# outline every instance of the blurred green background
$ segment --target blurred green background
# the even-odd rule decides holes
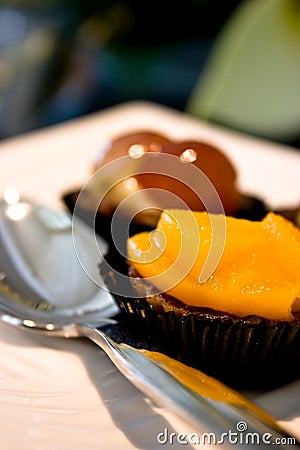
[[[0,137],[6,137],[59,122],[126,101],[141,99],[153,101],[182,110],[202,68],[214,38],[229,15],[240,0],[186,0],[182,2],[167,1],[115,0],[40,0],[1,0],[0,7]]]
[[[299,0],[249,0],[245,2],[238,0],[187,0],[183,2],[163,1],[115,0],[85,1],[57,0],[0,0],[0,138],[5,138],[87,114],[120,103],[132,100],[149,100],[197,115],[237,129],[264,136],[264,130],[249,127],[226,119],[226,113],[220,116],[216,105],[216,113],[212,112],[210,98],[202,102],[200,76],[209,63],[212,51],[220,40],[220,36],[242,3],[255,4],[290,2],[299,7]],[[300,134],[300,123],[296,122],[296,129],[287,135],[279,136],[266,133],[266,137],[298,145]],[[206,89],[207,96],[214,97],[214,91],[219,89],[220,80]],[[210,115],[200,105],[210,103]],[[221,75],[226,63],[226,56],[220,69],[216,69]],[[225,89],[230,99],[232,86]],[[229,101],[228,108],[234,110]],[[236,82],[232,77],[234,89]]]

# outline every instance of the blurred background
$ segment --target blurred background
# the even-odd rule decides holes
[[[131,100],[147,100],[159,103],[241,131],[297,146],[300,142],[300,0],[187,0],[183,2],[127,0],[12,0],[8,1],[0,0],[0,135],[1,139],[67,120]]]

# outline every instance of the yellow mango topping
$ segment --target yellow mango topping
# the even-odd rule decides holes
[[[135,235],[128,240],[127,248],[129,261],[136,269],[139,275],[151,283],[161,292],[165,292],[186,304],[195,307],[204,307],[242,317],[253,315],[271,319],[291,321],[295,319],[293,308],[300,297],[300,230],[281,216],[270,212],[261,222],[256,222],[200,212],[193,212],[186,210],[167,210],[162,213],[156,230]]]

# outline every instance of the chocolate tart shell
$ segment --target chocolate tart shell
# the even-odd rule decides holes
[[[257,316],[248,316],[242,318],[224,313],[202,308],[193,308],[188,306],[168,295],[156,293],[154,287],[138,276],[133,268],[129,267],[130,281],[128,287],[128,296],[114,295],[125,319],[135,333],[140,333],[141,337],[149,341],[162,352],[188,365],[195,367],[235,388],[242,389],[271,389],[290,382],[300,377],[300,321],[284,322],[262,318]],[[108,288],[114,293],[115,276],[113,270],[107,271],[103,266],[101,271]],[[139,298],[130,298],[130,289],[134,289],[135,296],[138,292]]]

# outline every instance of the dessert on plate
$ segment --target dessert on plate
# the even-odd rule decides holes
[[[92,167],[90,179],[82,189],[65,195],[64,199],[69,209],[79,215],[110,243],[110,251],[101,269],[108,288],[115,297],[126,319],[131,323],[162,351],[203,370],[235,387],[274,387],[298,377],[300,364],[299,297],[299,284],[293,267],[299,267],[299,230],[281,216],[272,213],[267,215],[268,207],[259,199],[239,192],[236,171],[231,161],[218,148],[200,141],[175,141],[166,135],[149,130],[141,130],[134,133],[122,135],[103,145]],[[209,226],[212,217],[223,217],[227,229],[224,253],[214,273],[203,275],[200,269],[205,260],[211,241]],[[182,227],[176,227],[171,219],[167,226],[166,218],[171,216],[166,211],[177,211],[182,219],[187,250],[180,254],[180,270],[174,266],[174,272],[167,270],[167,263],[174,262]],[[157,252],[152,263],[147,264],[133,257],[135,253],[143,255],[150,239],[152,250]],[[191,233],[190,223],[183,223],[190,215],[193,210],[200,232]],[[299,226],[299,210],[279,212]],[[160,241],[161,226],[168,239]],[[166,277],[157,276],[157,269],[167,273]],[[193,255],[195,266],[189,267],[190,256]],[[200,235],[203,245],[198,246]],[[201,272],[204,278],[198,283]],[[127,236],[131,238],[126,248]]]
[[[166,210],[161,215],[155,231],[138,233],[128,240],[128,271],[130,286],[123,284],[120,290],[115,270],[105,267],[103,271],[108,288],[115,296],[123,314],[135,325],[140,325],[154,340],[159,341],[164,352],[178,359],[222,380],[232,386],[240,388],[271,388],[298,378],[300,373],[300,230],[280,215],[269,212],[262,221],[254,221],[185,210]],[[213,245],[215,253],[215,259],[202,281],[201,275]]]

